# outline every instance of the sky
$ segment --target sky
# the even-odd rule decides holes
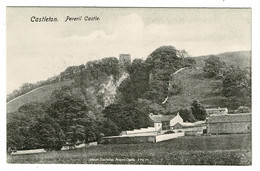
[[[192,8],[188,9],[182,8],[65,8],[7,7],[6,31],[7,61],[7,94],[18,88],[25,82],[33,83],[57,75],[69,66],[84,64],[88,61],[100,59],[106,57],[117,57],[122,53],[127,53],[131,54],[132,59],[139,58],[145,59],[153,51],[157,48],[163,45],[171,45],[178,49],[185,49],[192,56],[196,56],[222,53],[222,52],[251,50],[251,9],[214,9]],[[75,17],[96,16],[101,19],[97,21],[75,21],[65,22],[66,16]],[[57,17],[59,22],[31,22],[31,16],[40,17]]]

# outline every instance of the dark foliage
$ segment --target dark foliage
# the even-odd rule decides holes
[[[191,109],[192,113],[194,116],[196,120],[205,120],[207,115],[205,108],[198,102],[200,101],[194,100],[191,105]]]
[[[179,114],[185,123],[186,122],[194,122],[197,120],[194,118],[194,114],[193,116],[191,109],[186,108],[182,108],[184,109],[179,110]]]
[[[225,71],[224,76],[222,83],[222,91],[223,95],[229,99],[229,100],[234,102],[233,104],[235,108],[238,108],[240,106],[251,106],[251,77],[250,70],[248,69],[242,69],[238,67],[231,66]]]
[[[38,145],[48,151],[55,150],[61,150],[66,141],[65,140],[65,136],[63,131],[59,124],[52,118],[46,116],[43,118],[39,118],[35,124],[30,128],[30,133],[35,137],[33,138],[37,141]]]
[[[225,68],[225,62],[221,62],[219,58],[219,57],[212,55],[210,57],[205,60],[205,65],[203,69],[206,74],[209,78],[215,77],[219,77],[218,78],[222,76],[224,68]]]
[[[108,119],[114,123],[115,125],[113,129],[117,128],[119,130],[112,130],[113,132],[117,131],[121,132],[122,131],[130,130],[147,127],[151,125],[151,123],[148,114],[146,114],[140,111],[133,106],[131,105],[127,105],[114,104],[107,106],[103,111],[104,117]]]
[[[129,74],[129,77],[122,82],[118,88],[121,98],[120,99],[120,103],[124,103],[126,104],[134,102],[138,100],[138,98],[144,97],[143,96],[143,95],[149,88],[149,71],[145,62],[140,59],[135,59],[132,63],[132,64],[127,67],[127,70]]]

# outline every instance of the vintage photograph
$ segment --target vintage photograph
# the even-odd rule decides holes
[[[251,8],[163,8],[77,7],[6,7],[6,142],[7,164],[101,164],[136,165],[252,165],[252,120],[251,89],[252,85],[251,58]]]

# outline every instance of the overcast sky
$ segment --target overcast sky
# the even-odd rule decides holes
[[[100,59],[104,57],[118,57],[120,53],[131,53],[132,59],[141,58],[145,59],[153,50],[163,45],[171,45],[179,49],[186,49],[191,56],[214,54],[231,51],[251,50],[251,11],[248,9],[183,9],[166,8],[164,9],[158,8],[53,8],[7,8],[7,94],[18,88],[25,82],[34,83],[38,81],[43,80],[58,74],[69,66],[84,64],[89,60]],[[86,16],[97,16],[101,19],[98,21],[85,22],[84,20],[75,22],[64,22],[67,16],[73,17]],[[31,16],[41,17],[45,16],[57,17],[60,22],[52,23],[44,22],[40,23],[30,22]]]

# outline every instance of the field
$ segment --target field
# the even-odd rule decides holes
[[[182,137],[171,140],[158,143],[125,144],[113,144],[93,146],[84,148],[65,151],[56,151],[37,154],[23,155],[7,155],[7,163],[49,163],[84,164],[147,164],[154,165],[152,164],[165,165],[251,165],[251,135],[247,134],[235,134],[233,135],[198,136],[194,137]]]

